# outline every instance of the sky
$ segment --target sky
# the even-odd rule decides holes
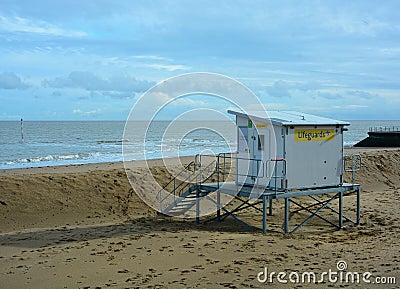
[[[134,104],[150,88],[163,80],[186,73],[207,72],[222,74],[241,82],[253,91],[268,110],[292,110],[345,120],[365,119],[390,120],[400,118],[400,1],[265,1],[190,1],[131,1],[82,0],[52,1],[0,0],[0,120],[18,120],[22,117],[26,120],[125,120]],[[163,114],[166,119],[188,110],[204,106],[225,112],[227,103],[198,95],[181,103],[172,103]],[[150,98],[149,103],[161,100]]]

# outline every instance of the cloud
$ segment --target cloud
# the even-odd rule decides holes
[[[102,110],[100,109],[96,109],[88,111],[83,111],[80,109],[75,109],[71,112],[73,112],[73,114],[77,114],[78,115],[87,117],[92,116],[96,116],[100,114]]]
[[[313,80],[309,81],[308,81],[301,83],[300,83],[296,85],[298,89],[305,92],[317,90],[315,89],[322,88],[323,84],[317,81]]]
[[[98,76],[91,72],[83,71],[73,71],[66,77],[59,77],[52,79],[43,81],[43,86],[47,87],[58,88],[79,88],[84,89],[90,91],[104,91],[127,92],[142,92],[148,89],[156,83],[144,80],[139,80],[133,77],[125,75],[114,75],[109,78],[103,78]]]
[[[29,85],[23,82],[19,76],[12,72],[4,72],[0,74],[0,89],[24,89],[28,87],[29,87]]]
[[[285,97],[291,97],[291,93],[289,91],[289,86],[286,82],[282,80],[278,80],[271,86],[266,88],[267,93],[271,96],[274,97],[282,98]]]
[[[398,44],[400,23],[396,0],[378,6],[370,1],[344,2],[339,5],[334,1],[293,2],[255,1],[249,4],[245,1],[235,1],[235,6],[229,1],[178,1],[137,1],[134,6],[130,1],[87,0],[52,1],[38,0],[32,6],[27,0],[1,0],[0,35],[2,42],[0,47],[2,71],[12,71],[29,75],[29,79],[21,78],[36,87],[33,93],[31,89],[10,91],[2,96],[2,111],[14,113],[14,95],[20,95],[33,103],[29,109],[38,107],[36,95],[43,99],[54,91],[61,92],[61,96],[57,93],[51,97],[55,102],[69,104],[58,108],[71,115],[78,97],[85,97],[85,106],[78,108],[87,112],[97,107],[99,99],[112,102],[113,106],[119,103],[128,103],[153,84],[135,78],[161,81],[166,78],[189,70],[214,72],[228,75],[237,79],[248,79],[247,83],[256,86],[257,95],[273,109],[299,106],[321,108],[344,104],[369,104],[368,110],[385,118],[390,109],[392,116],[396,114],[400,84],[397,80],[400,50]],[[7,85],[0,81],[0,87],[14,87],[7,80]],[[131,75],[111,76],[123,72]],[[45,75],[47,80],[38,85]],[[171,111],[177,110],[177,101]],[[156,100],[149,101],[150,107]]]
[[[343,98],[343,96],[341,94],[337,93],[325,92],[317,91],[317,95],[320,97],[331,100],[335,100]]]
[[[333,92],[323,91],[325,92],[317,91],[317,96],[330,100],[335,100],[347,98],[345,99],[362,99],[366,100],[377,99],[382,98],[377,94],[372,93],[365,91],[359,90],[356,90],[352,91]]]
[[[46,86],[56,88],[81,88],[89,90],[103,90],[105,85],[104,81],[98,77],[93,74],[89,72],[74,71],[70,73],[68,77],[58,77],[52,80],[44,80],[43,84]]]
[[[132,56],[137,59],[147,60],[151,60],[152,61],[154,60],[161,61],[159,60],[164,61],[172,61],[172,59],[164,57],[163,57],[156,55],[135,55],[137,56]]]
[[[366,105],[352,104],[346,104],[348,105],[332,106],[332,108],[337,109],[355,109],[366,108],[370,107]]]
[[[81,31],[67,30],[63,29],[44,21],[38,20],[33,20],[25,18],[19,17],[8,17],[0,16],[0,30],[11,32],[21,32],[39,34],[58,36],[71,37],[81,37],[86,36],[86,33]]]
[[[97,19],[100,17],[109,18],[114,15],[124,13],[128,13],[138,9],[138,5],[134,5],[129,1],[116,1],[112,2],[108,0],[87,0],[83,1],[79,0],[59,1],[39,0],[35,1],[35,6],[25,0],[1,0],[2,5],[1,10],[9,14],[17,12],[34,18],[41,17],[48,19],[56,20],[69,21],[76,18],[88,20]]]
[[[203,98],[207,97],[203,95],[187,95],[176,98],[173,99],[168,93],[162,92],[155,92],[150,95],[151,97],[148,98],[152,105],[155,103],[159,104],[163,104],[170,103],[168,104],[174,106],[193,107],[201,107],[207,105],[207,101]]]
[[[368,99],[379,98],[379,95],[370,93],[369,92],[357,90],[358,91],[349,91],[348,94],[353,96],[365,99]]]
[[[96,91],[91,91],[90,93],[90,97],[95,98],[104,97],[112,98],[115,99],[119,99],[132,98],[136,96],[138,94],[127,91],[121,91],[123,92],[117,91],[104,91],[100,92]],[[88,99],[89,97],[87,97],[81,96],[80,99]]]
[[[192,68],[187,66],[181,65],[171,65],[159,64],[153,63],[155,64],[144,64],[143,66],[147,67],[152,68],[163,70],[171,71],[182,70],[189,70]]]

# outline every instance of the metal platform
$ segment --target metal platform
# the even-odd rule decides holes
[[[217,216],[210,220],[222,220],[229,216],[231,216],[244,225],[249,228],[236,214],[241,211],[250,207],[258,209],[256,206],[262,204],[261,214],[262,212],[262,230],[265,234],[267,230],[267,215],[272,215],[272,201],[275,199],[285,199],[284,228],[285,233],[293,233],[297,231],[304,225],[309,222],[312,218],[317,217],[339,229],[343,229],[343,220],[351,222],[357,225],[360,224],[360,184],[345,183],[339,186],[306,189],[278,191],[274,188],[256,189],[258,191],[254,194],[254,188],[249,186],[239,186],[234,182],[226,182],[224,183],[214,182],[212,183],[204,183],[199,185],[199,190],[211,192],[217,192],[217,199],[219,199],[218,194],[226,194],[231,195],[240,200],[242,204],[230,211],[220,206],[216,202],[217,210]],[[356,207],[356,220],[354,221],[350,218],[344,215],[343,210],[343,198],[345,194],[355,192],[357,196]],[[290,202],[301,208],[293,212],[307,211],[310,214],[302,223],[290,230],[289,217],[290,213]],[[338,220],[337,224],[325,218],[319,214],[323,209],[327,209],[338,215]],[[305,206],[294,199],[301,196],[310,197],[315,203],[311,205]],[[338,210],[334,209],[330,205],[335,199],[339,199]],[[329,199],[323,201],[316,197],[319,195],[330,195]],[[256,196],[259,201],[251,202],[253,196]]]
[[[276,191],[275,188],[259,188],[248,186],[244,186],[238,185],[234,182],[226,182],[222,183],[218,182],[213,182],[211,183],[205,183],[199,184],[199,188],[211,192],[219,190],[221,194],[222,193],[232,195],[236,195],[246,197],[252,197],[252,190],[257,190],[257,195],[260,194],[260,199],[264,196],[275,199],[281,198],[296,197],[317,194],[325,194],[335,192],[343,192],[352,190],[356,190],[356,187],[360,187],[360,184],[345,183],[339,186],[326,187],[307,189],[309,188],[295,189],[288,191]]]
[[[246,185],[239,185],[235,182],[227,180],[238,174],[233,170],[236,159],[230,154],[220,154],[206,164],[202,164],[202,156],[198,155],[179,175],[185,174],[186,178],[182,180],[173,179],[159,192],[158,197],[161,213],[172,216],[182,215],[190,210],[195,212],[196,222],[200,223],[200,219],[202,206],[201,201],[205,199],[215,207],[216,217],[202,218],[202,222],[221,221],[229,217],[233,218],[247,229],[255,229],[238,216],[239,212],[249,208],[253,208],[262,214],[262,233],[267,233],[267,215],[273,215],[273,201],[277,199],[284,199],[284,212],[283,229],[286,234],[294,233],[315,217],[339,229],[344,228],[344,222],[349,222],[356,225],[360,224],[360,185],[355,183],[355,173],[361,169],[361,155],[351,155],[344,158],[344,171],[351,173],[352,183],[345,183],[335,186],[304,188],[281,188],[277,186],[286,182],[277,180],[284,179],[285,175],[275,175],[271,177],[272,187],[258,187]],[[356,193],[355,221],[344,214],[344,197]],[[221,204],[221,195],[230,195],[240,203],[229,209]],[[290,228],[290,217],[299,212],[305,212],[309,215],[300,223]],[[337,221],[327,218],[321,214],[322,209],[337,215]],[[299,197],[304,197],[313,202],[304,204]],[[332,207],[337,199],[337,208]],[[298,207],[291,211],[291,205]],[[166,189],[169,185],[171,188],[170,192]],[[201,178],[204,174],[207,178]]]

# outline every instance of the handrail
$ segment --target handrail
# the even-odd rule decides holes
[[[226,173],[226,159],[236,160],[257,161],[257,169],[258,175],[253,173],[249,174],[240,174],[238,171],[234,172],[235,176],[254,177],[260,178],[261,177],[269,177],[268,168],[268,164],[272,162],[283,162],[283,170],[282,175],[278,175],[277,170],[277,165],[274,166],[274,175],[272,175],[270,179],[274,179],[274,186],[276,193],[278,190],[277,179],[281,179],[281,186],[279,189],[286,189],[287,184],[285,182],[287,170],[287,162],[285,158],[275,158],[269,159],[264,161],[259,159],[238,157],[233,153],[228,154],[226,153],[221,153],[217,156],[219,172],[218,173],[218,188],[220,181],[224,182]],[[260,173],[260,163],[263,170]],[[229,170],[232,166],[232,162],[230,162]],[[224,168],[221,172],[221,167],[222,165]],[[222,175],[222,178],[219,176]]]
[[[190,171],[190,167],[191,165],[195,165],[195,161],[192,161],[186,166],[172,179],[165,185],[162,188],[157,194],[160,205],[168,196],[169,198],[169,195],[165,196],[167,197],[162,198],[162,192],[165,191],[166,188],[173,183],[174,183],[174,190],[176,189],[175,184],[177,177],[181,176],[184,172],[186,172]],[[194,171],[196,170],[196,166],[194,166]]]
[[[196,180],[196,185],[199,183],[197,179],[199,175],[201,176],[204,171],[208,170],[216,164],[216,160],[215,160],[208,164],[205,168],[201,168],[201,155],[197,154],[194,161],[191,162],[181,171],[169,182],[165,185],[163,187],[158,193],[158,199],[160,206],[160,211],[162,211],[162,202],[172,195],[169,192],[163,199],[162,192],[167,190],[166,189],[170,184],[174,183],[174,187],[173,191],[174,201],[175,201],[177,197],[181,197],[183,192],[189,187],[193,185],[193,181]],[[176,179],[184,172],[190,171],[189,175],[176,186]],[[208,179],[215,173],[215,169],[206,179]],[[194,171],[189,170],[191,165],[194,165]]]
[[[277,176],[276,170],[277,166],[275,166],[275,175],[271,178],[275,178],[275,188],[277,191],[277,178],[285,179],[286,175],[286,160],[283,158],[272,159],[265,161],[261,159],[252,158],[238,157],[236,153],[220,153],[216,155],[206,155],[196,154],[194,161],[191,162],[161,189],[158,193],[158,199],[160,206],[160,211],[163,211],[163,202],[168,198],[173,197],[173,201],[176,202],[176,199],[182,196],[184,192],[190,189],[190,187],[200,185],[204,182],[206,182],[214,176],[217,176],[218,188],[221,181],[224,182],[227,174],[230,175],[233,165],[233,161],[239,162],[240,160],[257,162],[257,168],[256,172],[251,171],[251,173],[244,174],[237,171],[233,174],[237,176],[253,177],[257,178],[266,176],[269,162],[284,162],[283,176]],[[206,167],[202,167],[202,157],[210,157],[217,158],[208,163]],[[189,173],[183,180],[179,180],[179,184],[176,183],[177,179],[184,173]],[[171,194],[165,189],[173,183],[174,184]],[[207,171],[211,173],[203,180],[203,173]],[[190,169],[193,164],[194,168],[193,171]],[[164,197],[163,193],[167,193]],[[282,187],[285,185],[283,182]]]
[[[190,166],[195,164],[194,160],[193,162],[192,160],[189,164],[176,175],[175,178],[180,176],[183,172],[187,172],[190,168]],[[171,180],[165,185],[164,185],[162,189],[164,189],[173,182],[173,179]]]
[[[369,132],[400,132],[400,127],[394,126],[390,127],[386,126],[374,126],[376,127],[371,127],[369,128]]]
[[[201,176],[204,171],[210,170],[212,166],[217,164],[217,161],[215,160],[213,161],[207,165],[204,169],[200,169],[200,174],[197,174],[196,177],[199,175]],[[215,168],[205,180],[201,180],[200,178],[200,180],[198,183],[196,180],[196,184],[200,184],[204,181],[208,180],[208,179],[212,178],[212,177],[217,170],[218,172],[218,168],[215,167]]]
[[[252,158],[238,157],[237,153],[228,153],[221,153],[214,155],[205,155],[197,154],[194,160],[187,165],[171,180],[158,192],[158,200],[160,204],[160,211],[162,211],[163,202],[168,198],[173,197],[174,204],[178,204],[176,198],[179,198],[194,187],[198,186],[211,179],[216,175],[218,189],[221,182],[225,182],[226,178],[231,175],[231,170],[234,166],[234,161],[236,161],[236,168],[240,160],[257,162],[257,172],[249,171],[245,174],[241,173],[237,170],[233,173],[235,176],[256,177],[256,178],[269,177],[270,181],[267,185],[270,189],[275,189],[275,195],[278,191],[287,190],[287,181],[286,177],[287,171],[287,160],[284,158],[273,158],[266,160]],[[343,172],[352,172],[352,182],[354,185],[356,172],[360,171],[362,166],[362,158],[360,154],[343,155]],[[216,158],[210,162],[204,167],[202,167],[202,157],[211,157]],[[184,179],[179,180],[179,184],[176,183],[177,179],[185,173],[189,174]],[[173,191],[170,193],[165,189],[173,183]],[[268,164],[275,162],[274,170],[268,171],[272,168]],[[202,180],[204,171],[210,174]],[[347,166],[351,158],[351,168]],[[278,166],[278,162],[282,162],[282,167]],[[278,184],[278,179],[281,179],[281,185]],[[167,208],[173,204],[168,203]],[[163,192],[168,194],[163,197]],[[193,170],[191,169],[193,165]]]
[[[256,161],[257,163],[257,174],[239,174],[239,172],[236,172],[237,177],[238,176],[255,177],[263,177],[265,176],[264,161],[260,159],[250,158],[236,157],[232,156],[233,153],[228,156],[226,156],[226,153],[222,153],[218,154],[218,160],[221,156],[221,154],[223,155],[224,159],[224,164],[226,164],[226,159],[233,159],[237,161],[240,160],[252,161]],[[260,174],[259,169],[262,168],[262,172],[260,176]],[[260,164],[261,162],[261,166]]]
[[[355,182],[355,180],[356,172],[360,171],[362,167],[362,156],[359,154],[347,154],[343,156],[343,163],[344,171],[347,172],[351,172],[352,174],[352,184],[356,183]],[[351,167],[347,168],[347,158],[351,158]],[[358,158],[358,162],[356,161]]]
[[[287,169],[287,162],[285,158],[275,158],[268,160],[266,163],[266,167],[267,167],[269,162],[273,162],[277,163],[278,162],[283,162],[284,165],[282,175],[280,176],[277,175],[277,166],[275,163],[274,169],[274,175],[271,176],[271,180],[273,177],[274,181],[274,185],[275,193],[276,195],[278,190],[277,185],[277,179],[280,178],[281,180],[281,188],[279,189],[286,189],[287,186],[285,182]],[[267,171],[267,168],[266,169]]]
[[[225,181],[226,169],[228,168],[229,170],[229,172],[232,167],[232,162],[230,162],[230,164],[227,168],[226,160],[227,158],[232,159],[232,155],[237,153],[219,153],[217,156],[217,176],[218,188],[220,180],[219,178],[220,172],[223,176],[222,181]],[[223,156],[223,163],[222,161],[223,167],[222,173],[221,171],[220,164],[221,164],[220,160]],[[226,155],[228,154],[228,156]]]

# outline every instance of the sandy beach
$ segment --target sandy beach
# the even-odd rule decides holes
[[[257,281],[257,274],[266,267],[271,271],[323,272],[336,269],[337,261],[346,261],[348,270],[360,272],[371,272],[374,276],[395,277],[397,284],[368,284],[368,288],[399,288],[400,280],[400,149],[347,149],[346,153],[361,153],[363,160],[363,168],[357,175],[357,183],[362,185],[361,204],[361,226],[350,225],[340,231],[317,219],[313,220],[297,233],[292,235],[284,235],[282,229],[282,204],[278,199],[274,205],[274,215],[268,219],[268,232],[264,236],[260,230],[248,232],[231,217],[223,221],[197,225],[194,221],[160,216],[140,200],[130,186],[122,163],[112,163],[4,170],[0,172],[0,288],[253,288],[265,287],[278,288],[322,288],[331,287],[366,288],[366,284],[281,284],[277,282],[264,284]],[[159,183],[165,183],[170,179],[160,160],[150,161],[151,171]],[[144,173],[144,162],[137,161],[134,169],[143,192],[153,189]],[[354,214],[355,195],[350,195],[344,200],[350,214]],[[260,213],[250,210],[243,213],[243,218],[249,220],[260,220]]]

